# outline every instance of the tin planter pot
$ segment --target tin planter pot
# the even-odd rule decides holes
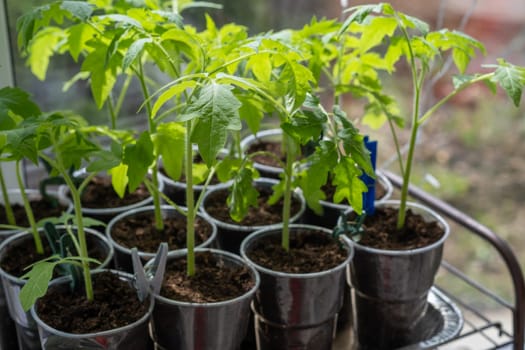
[[[223,185],[210,190],[205,193],[201,206],[201,212],[205,218],[216,225],[218,230],[217,235],[217,244],[220,249],[231,252],[235,254],[240,254],[241,241],[253,232],[263,228],[277,228],[282,226],[282,222],[272,223],[265,225],[258,226],[237,224],[222,221],[212,216],[206,209],[208,204],[210,204],[215,193],[219,191],[226,191],[229,186]],[[300,192],[294,191],[292,200],[300,202],[300,208],[290,219],[291,223],[299,222],[302,218],[306,206],[304,198]],[[270,190],[279,181],[269,178],[259,178],[254,181],[254,187],[261,189],[266,189]],[[221,203],[226,207],[226,203]]]
[[[260,131],[255,134],[251,134],[247,136],[241,140],[241,149],[245,154],[252,146],[263,142],[280,143],[282,139],[282,129],[270,129],[266,130]],[[271,178],[278,179],[283,170],[282,168],[275,165],[264,164],[260,162],[254,161],[254,166],[259,172],[261,177]]]
[[[444,233],[441,239],[425,247],[408,250],[385,250],[368,247],[352,241],[355,252],[355,257],[350,265],[348,280],[352,289],[353,329],[361,349],[391,349],[416,343],[422,340],[415,331],[425,315],[428,306],[427,297],[441,262],[444,243],[449,234],[449,226],[443,218],[425,206],[415,203],[408,203],[407,208],[420,215],[428,222],[435,221],[443,229]],[[376,207],[399,207],[399,201],[387,201]]]
[[[301,349],[306,350],[330,349],[333,340],[338,313],[342,306],[346,269],[353,255],[353,250],[345,236],[340,241],[347,253],[346,260],[335,267],[321,272],[300,274],[274,271],[259,265],[250,258],[250,252],[258,241],[264,237],[281,235],[281,230],[277,228],[262,229],[253,233],[242,242],[241,249],[241,256],[257,269],[261,277],[261,284],[255,298],[253,306],[255,317],[257,346],[259,350]],[[294,235],[296,230],[316,230],[331,236],[331,231],[325,228],[308,225],[296,225],[290,225],[290,236]]]
[[[149,323],[154,304],[152,296],[149,296],[149,307],[146,313],[138,320],[128,325],[110,330],[86,334],[75,334],[61,331],[53,328],[48,325],[40,318],[38,313],[37,304],[31,309],[31,314],[35,321],[38,327],[39,339],[43,350],[69,350],[73,349],[84,350],[123,350],[136,349],[153,350],[153,343],[149,334]],[[133,285],[134,281],[134,276],[123,272],[111,270],[94,270],[91,275],[106,271],[111,271],[116,277]],[[65,277],[51,281],[50,287],[69,289],[69,284],[70,278]]]
[[[113,218],[106,227],[106,236],[114,248],[114,262],[116,267],[121,270],[131,273],[133,270],[131,251],[132,247],[126,247],[119,243],[113,238],[112,233],[113,228],[119,221],[134,217],[138,215],[146,214],[150,213],[153,218],[154,214],[154,206],[145,206],[147,207],[136,208],[122,213]],[[207,240],[203,241],[198,247],[208,247],[214,244],[217,234],[217,230],[216,226],[201,215],[202,214],[197,213],[197,217],[199,217],[209,224],[211,232]],[[180,218],[180,220],[185,220],[184,216],[172,207],[164,204],[161,208],[163,217],[165,218],[170,217]],[[144,263],[155,257],[156,253],[155,251],[150,252],[142,251],[139,248],[138,254],[141,259],[142,263]],[[180,250],[185,252],[186,248],[169,251],[168,255],[171,256]]]
[[[37,328],[33,318],[29,312],[25,312],[22,307],[19,300],[19,294],[26,281],[5,271],[0,267],[0,274],[10,317],[15,323],[19,349],[24,350],[40,349],[40,343],[38,339]],[[113,257],[113,249],[105,237],[97,231],[85,227],[86,236],[90,249],[99,249],[105,257],[100,266],[102,268],[108,265],[111,261]],[[10,237],[0,244],[0,263],[5,258],[7,250],[12,247],[16,247],[29,240],[33,239],[30,233],[24,231]],[[45,240],[42,231],[40,231],[43,239]],[[56,228],[61,230],[61,225]]]
[[[6,350],[18,348],[16,332],[16,328],[15,324],[9,315],[8,307],[1,280],[0,281],[0,350]],[[48,191],[48,194],[58,199],[59,203],[63,206],[65,212],[70,212],[72,209],[72,203],[66,197],[59,197],[58,193],[53,191]],[[0,243],[12,236],[23,231],[23,229],[7,229],[3,230],[0,230]],[[26,194],[30,202],[33,201],[38,201],[42,199],[42,196],[39,190],[33,189],[25,189]],[[9,198],[13,200],[14,203],[21,203],[21,195],[20,189],[9,189],[8,192]],[[39,213],[35,213],[37,216]]]
[[[159,349],[168,350],[174,349],[197,350],[237,350],[245,336],[248,327],[250,315],[250,304],[259,285],[260,281],[257,271],[235,254],[213,249],[196,249],[196,255],[200,252],[210,252],[221,261],[224,265],[237,267],[244,266],[249,270],[253,283],[253,287],[243,295],[227,301],[205,303],[183,302],[167,298],[155,293],[155,306],[152,316],[153,333],[155,341]],[[185,256],[185,252],[179,252],[171,256],[167,260],[181,259]],[[151,262],[146,265],[146,272],[151,266]]]
[[[346,204],[332,202],[325,200],[321,200],[320,203],[323,209],[322,215],[318,215],[308,208],[306,209],[305,216],[305,223],[313,225],[325,227],[331,229],[335,227],[341,214],[348,210],[350,206]],[[376,179],[377,183],[383,190],[383,195],[378,198],[376,197],[375,203],[377,205],[387,200],[389,200],[393,192],[393,187],[391,181],[380,171],[376,171]]]

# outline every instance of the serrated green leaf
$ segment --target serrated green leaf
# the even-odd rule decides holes
[[[192,141],[197,143],[199,148],[199,153],[209,168],[215,161],[220,149],[224,147],[227,137],[228,131],[237,130],[241,130],[241,123],[238,111],[241,104],[231,91],[232,87],[227,85],[210,83],[201,90],[197,99],[191,103],[183,118],[191,118],[198,117],[198,127],[195,128],[191,137]]]
[[[360,178],[362,174],[361,170],[358,168],[351,158],[343,158],[335,167],[333,172],[334,176],[332,183],[336,188],[334,195],[334,202],[339,203],[346,199],[351,206],[358,214],[362,214],[363,198],[363,193],[367,191],[367,187]]]
[[[45,80],[46,74],[51,56],[53,55],[57,48],[58,43],[64,39],[65,35],[64,31],[62,29],[55,27],[48,27],[36,33],[31,42],[29,48],[29,52],[28,63],[33,74],[41,81]]]
[[[113,188],[120,198],[123,198],[126,192],[126,188],[128,184],[128,178],[127,174],[128,170],[128,166],[122,163],[107,171],[111,175],[112,185]]]
[[[88,40],[92,39],[96,31],[90,24],[81,23],[70,27],[67,30],[67,40],[70,54],[76,62],[81,52],[87,48],[86,44]]]
[[[338,156],[336,146],[332,141],[321,141],[313,154],[306,159],[307,168],[298,174],[298,185],[302,190],[307,204],[312,210],[318,214],[322,213],[322,207],[319,201],[324,200],[326,196],[321,187],[327,183],[329,173],[333,170],[337,163]]]
[[[340,30],[339,29],[339,34],[343,33],[349,28],[352,23],[363,23],[368,17],[372,13],[382,13],[384,4],[372,4],[370,5],[364,5],[356,6],[346,9],[343,13],[352,13],[346,19],[343,23]]]
[[[80,1],[62,1],[60,4],[60,8],[70,13],[74,17],[82,21],[86,21],[91,15],[95,9],[94,5],[86,2]]]
[[[200,184],[204,183],[204,182],[207,178],[209,174],[209,169],[207,165],[202,163],[195,163],[195,161],[192,165],[192,177],[193,183],[197,185]]]
[[[493,76],[492,81],[496,82],[502,87],[513,102],[515,106],[519,106],[521,99],[523,90],[525,83],[525,68],[516,66],[504,61],[505,60],[498,60],[498,65],[495,71]]]
[[[143,181],[148,172],[149,167],[150,167],[155,159],[153,151],[154,151],[154,146],[150,134],[147,132],[143,132],[138,139],[135,144],[127,145],[124,150],[124,162],[128,167],[127,175],[129,180],[128,188],[130,192],[133,192]]]
[[[236,175],[235,179],[232,185],[230,195],[228,196],[227,203],[230,210],[230,215],[234,221],[240,222],[246,215],[250,207],[258,207],[258,201],[259,193],[253,185],[253,180],[258,175],[253,168],[243,167]]]
[[[24,118],[33,116],[37,116],[41,114],[39,107],[33,101],[28,93],[19,88],[13,87],[3,87],[0,91],[0,130],[7,130],[15,127],[16,123],[14,119],[9,116],[9,112]]]
[[[243,164],[243,160],[242,159],[229,156],[222,158],[217,164],[215,168],[218,179],[222,182],[226,182],[233,179],[235,175],[239,172]]]
[[[180,178],[183,169],[185,140],[186,130],[180,123],[170,122],[158,125],[156,134],[154,135],[153,140],[155,146],[156,154],[162,156],[163,168],[170,178],[176,181]]]
[[[39,298],[45,295],[52,277],[53,271],[57,264],[57,262],[40,261],[34,265],[29,272],[22,276],[23,279],[28,279],[27,281],[20,291],[19,298],[24,311],[28,311],[36,301]]]
[[[272,72],[272,66],[271,61],[268,54],[258,54],[251,57],[250,58],[247,63],[247,69],[250,69],[258,80],[262,82],[266,82],[270,80]]]
[[[377,46],[382,43],[385,36],[390,37],[393,35],[398,25],[398,21],[394,18],[386,17],[377,17],[370,21],[367,26],[367,30],[363,32],[360,42],[361,44],[359,48],[362,52],[366,52],[372,48]]]
[[[322,110],[319,109],[315,110],[306,110],[295,113],[289,118],[289,120],[281,125],[282,130],[294,138],[298,143],[303,144],[311,140],[317,140],[322,133],[327,120],[327,115]]]
[[[197,83],[192,80],[186,80],[170,87],[165,91],[161,94],[159,96],[155,102],[152,109],[152,117],[157,116],[159,110],[169,101],[175,97],[181,95],[185,90],[191,89],[195,87]]]
[[[119,165],[121,161],[121,158],[115,155],[112,151],[102,150],[97,152],[93,152],[92,156],[93,156],[94,160],[90,162],[86,169],[89,173],[96,173],[106,171],[115,167]]]
[[[125,54],[122,65],[122,68],[125,72],[133,63],[142,53],[144,49],[145,45],[152,42],[152,38],[142,38],[133,42],[129,47]]]
[[[243,96],[239,96],[239,100],[242,104],[239,110],[240,118],[245,121],[248,127],[252,133],[257,133],[260,129],[260,124],[264,117],[264,107],[262,102],[258,100],[251,96],[247,97]]]

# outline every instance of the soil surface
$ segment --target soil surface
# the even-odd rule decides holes
[[[291,232],[290,243],[290,249],[288,253],[281,247],[281,235],[267,236],[262,238],[256,242],[247,254],[251,260],[260,265],[275,271],[290,273],[311,273],[324,271],[335,267],[343,263],[348,256],[348,252],[344,249],[340,243],[322,231],[300,230],[295,229]]]
[[[19,277],[25,274],[29,270],[25,270],[26,267],[43,259],[52,255],[51,249],[45,237],[43,237],[44,254],[40,255],[36,251],[34,243],[32,239],[27,239],[19,243],[19,245],[13,246],[7,249],[1,262],[0,263],[1,268],[6,272],[16,277]],[[93,236],[87,235],[86,237],[88,249],[88,256],[101,262],[105,260],[107,256],[107,252],[101,249],[101,245],[98,239],[93,238]]]
[[[194,276],[188,277],[186,273],[186,259],[181,259],[173,260],[168,263],[161,291],[161,295],[168,298],[179,301],[202,303],[211,302],[218,302],[233,299],[242,295],[249,291],[253,287],[255,283],[249,269],[244,266],[235,266],[230,263],[225,262],[217,256],[208,252],[196,253],[196,272]]]
[[[139,251],[154,253],[158,250],[160,243],[167,242],[170,250],[181,249],[186,247],[186,218],[181,216],[169,217],[164,218],[164,230],[160,231],[155,228],[155,220],[153,212],[147,213],[140,213],[118,221],[112,228],[111,234],[114,240],[123,246],[128,247],[137,247]],[[212,233],[212,226],[202,218],[197,217],[194,224],[195,230],[195,239],[196,245],[200,245],[209,238]]]
[[[114,190],[111,183],[111,177],[95,177],[86,187],[81,196],[82,206],[86,208],[113,208],[130,205],[141,201],[149,197],[150,195],[145,186],[142,183],[134,192],[130,193],[126,190],[124,197],[120,198]]]
[[[149,301],[142,303],[138,302],[136,290],[128,283],[119,279],[113,273],[105,272],[93,275],[94,301],[86,301],[84,291],[69,292],[69,288],[50,288],[46,295],[37,301],[38,314],[45,323],[54,328],[62,331],[77,334],[83,334],[108,330],[125,326],[138,320],[148,311]]]
[[[67,207],[63,206],[53,207],[51,203],[43,199],[40,200],[30,201],[30,205],[32,209],[34,215],[37,222],[45,218],[53,217],[57,217],[61,216],[63,212],[67,210]],[[29,227],[29,222],[28,222],[26,213],[23,205],[16,204],[12,206],[13,212],[15,217],[16,225],[22,227]],[[7,219],[5,213],[5,207],[2,205],[0,205],[0,224],[7,224]]]
[[[230,224],[246,226],[260,226],[278,223],[282,221],[282,209],[283,203],[282,199],[273,205],[268,205],[268,200],[272,194],[271,189],[258,188],[260,195],[258,199],[258,206],[250,208],[246,216],[239,222],[234,221],[230,216],[229,208],[226,204],[228,195],[229,193],[227,189],[215,191],[208,196],[205,205],[206,212],[215,219]],[[292,197],[291,212],[292,217],[299,212],[301,206],[299,201]]]
[[[414,249],[427,246],[437,241],[443,236],[444,232],[443,228],[435,221],[426,222],[422,216],[408,209],[406,213],[406,220],[404,228],[400,230],[396,229],[398,212],[398,208],[377,208],[373,216],[367,216],[362,227],[364,233],[358,242],[363,245],[375,248],[389,250],[405,250]]]

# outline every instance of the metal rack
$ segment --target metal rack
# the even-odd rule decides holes
[[[525,321],[525,283],[522,271],[518,261],[509,244],[492,231],[469,216],[448,204],[415,187],[409,187],[409,193],[411,197],[424,204],[443,215],[449,220],[465,228],[472,234],[489,243],[500,255],[511,277],[514,297],[512,302],[506,300],[481,284],[472,276],[467,275],[445,260],[442,264],[440,273],[446,274],[447,278],[454,279],[459,283],[463,283],[470,291],[478,296],[498,305],[502,311],[502,315],[495,316],[482,310],[467,297],[460,297],[437,285],[438,289],[442,292],[460,308],[464,318],[464,326],[459,335],[439,349],[524,349]],[[403,180],[393,173],[384,171],[386,175],[396,188],[400,188]]]

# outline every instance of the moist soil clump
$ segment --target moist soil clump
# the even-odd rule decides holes
[[[282,221],[282,211],[283,203],[282,199],[272,206],[267,203],[272,194],[271,190],[262,188],[258,188],[260,195],[257,200],[259,204],[255,207],[250,207],[245,217],[239,223],[231,218],[229,209],[227,204],[228,190],[219,190],[210,194],[206,201],[205,209],[209,215],[219,221],[235,225],[250,226],[258,226],[274,224]],[[298,213],[301,207],[299,201],[292,197],[291,212],[292,217]]]
[[[46,238],[41,235],[44,248],[44,254],[38,254],[36,251],[33,239],[28,236],[28,238],[16,245],[8,248],[5,252],[1,262],[1,268],[6,272],[16,277],[20,277],[26,273],[27,273],[26,267],[52,255],[52,252]],[[103,262],[107,257],[106,252],[101,248],[100,244],[96,244],[95,242],[99,243],[98,239],[93,238],[93,236],[87,235],[86,238],[89,257],[95,259],[100,262]],[[90,263],[91,267],[96,267],[94,263]]]
[[[128,325],[138,320],[145,315],[149,307],[149,301],[139,302],[136,290],[127,282],[119,279],[116,275],[109,272],[93,274],[94,301],[87,301],[83,290],[71,292],[68,286],[51,287],[45,296],[39,299],[36,304],[39,317],[48,325],[58,330],[75,334],[84,334],[114,329]]]
[[[281,247],[281,235],[273,235],[260,238],[247,253],[250,259],[259,265],[275,271],[300,274],[320,272],[328,270],[337,266],[344,262],[348,256],[348,251],[344,249],[340,242],[334,239],[323,231],[317,231],[296,229],[291,232],[290,239],[290,249],[288,253]]]
[[[134,192],[130,193],[126,190],[125,196],[121,199],[114,190],[109,177],[98,176],[91,180],[82,193],[81,198],[82,206],[88,208],[115,208],[130,205],[144,200],[150,196],[145,185],[141,184]]]
[[[155,226],[155,219],[153,213],[141,213],[125,218],[116,222],[111,231],[112,238],[121,245],[129,248],[136,247],[140,251],[152,253],[156,252],[161,242],[168,242],[169,250],[173,250],[186,248],[186,218],[177,216],[163,218],[164,226],[164,230],[157,230]],[[196,245],[200,245],[210,237],[212,233],[212,226],[202,218],[196,217],[194,225],[195,229],[195,241]]]
[[[39,200],[34,200],[30,201],[30,205],[32,209],[34,215],[37,222],[45,218],[53,217],[57,217],[61,216],[63,212],[67,211],[67,207],[62,205],[55,206],[51,203],[43,198]],[[12,205],[13,213],[15,217],[16,225],[22,227],[29,227],[30,225],[28,221],[26,213],[23,205],[16,204]],[[5,207],[2,205],[0,205],[0,223],[7,224],[7,218],[5,215]]]
[[[218,302],[233,299],[242,295],[249,291],[254,286],[255,282],[250,270],[245,266],[240,266],[234,265],[221,259],[221,257],[208,252],[196,253],[196,268],[195,275],[191,277],[187,277],[186,266],[186,259],[179,259],[168,262],[161,291],[161,295],[167,298],[184,302],[207,303]]]
[[[423,217],[409,209],[407,210],[405,226],[400,230],[396,229],[398,212],[398,208],[376,208],[374,215],[366,217],[363,224],[364,233],[358,242],[359,244],[378,249],[393,250],[406,250],[419,248],[427,246],[439,240],[444,234],[444,229],[440,227],[437,221],[425,221]]]

